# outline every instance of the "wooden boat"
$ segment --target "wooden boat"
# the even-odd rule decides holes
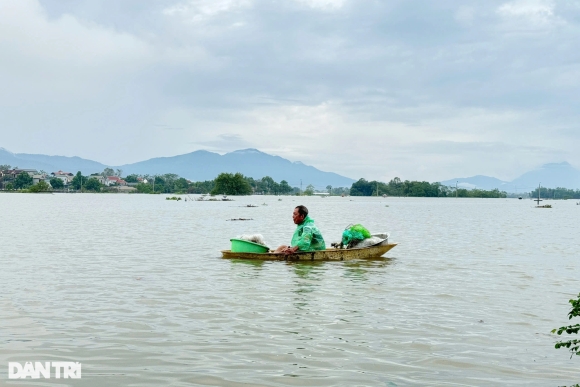
[[[227,250],[222,251],[222,257],[228,259],[241,259],[264,260],[304,261],[337,261],[363,259],[379,258],[398,244],[390,243],[388,244],[381,244],[363,248],[343,249],[334,249],[334,248],[323,250],[307,252],[303,252],[287,255],[280,253],[246,253],[234,252]]]

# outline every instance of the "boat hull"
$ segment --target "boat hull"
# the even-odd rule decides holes
[[[246,253],[234,252],[227,250],[222,251],[222,257],[226,259],[241,259],[264,260],[299,261],[337,261],[365,259],[379,258],[398,244],[395,243],[373,246],[364,248],[344,249],[329,249],[317,251],[303,252],[288,255],[284,254],[266,253]]]

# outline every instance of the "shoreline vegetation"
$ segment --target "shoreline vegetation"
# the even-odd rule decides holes
[[[11,169],[9,165],[0,165],[0,191],[5,192],[36,193],[126,193],[159,194],[248,195],[286,195],[331,196],[396,197],[441,197],[482,198],[505,198],[514,196],[498,189],[491,190],[458,188],[443,185],[438,182],[415,181],[403,180],[397,177],[387,183],[378,181],[368,181],[361,178],[349,187],[316,187],[311,183],[304,188],[290,185],[286,180],[276,181],[268,176],[257,179],[245,176],[240,173],[220,173],[214,180],[191,181],[172,173],[160,175],[129,175],[122,178],[122,171],[107,168],[101,173],[84,176],[80,171],[75,174],[60,171],[49,174],[43,171]],[[580,199],[580,190],[541,188],[541,197],[548,199]],[[537,189],[524,196],[537,197]]]

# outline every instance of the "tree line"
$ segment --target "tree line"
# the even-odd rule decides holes
[[[471,190],[463,189],[456,189],[452,187],[445,186],[438,182],[432,183],[424,181],[411,181],[407,180],[403,181],[400,178],[396,177],[387,183],[376,181],[368,181],[364,179],[360,179],[351,185],[350,196],[380,196],[385,195],[389,196],[410,197],[467,197],[490,198],[505,198],[508,194],[497,189],[491,190],[487,190],[475,189]]]
[[[546,188],[542,187],[540,190],[540,197],[547,199],[580,199],[580,190],[569,189],[560,187],[552,189],[553,188]],[[530,192],[530,197],[533,199],[538,197],[538,190],[537,187],[534,191]]]
[[[123,178],[125,182],[134,187],[138,193],[208,194],[247,195],[255,193],[269,195],[285,195],[297,193],[301,190],[297,187],[293,187],[285,180],[278,182],[269,176],[258,179],[245,176],[240,173],[221,173],[213,180],[193,182],[175,174],[168,173],[160,175],[143,175],[131,174]],[[70,190],[86,192],[115,192],[118,183],[114,183],[110,186],[101,183],[99,177],[116,176],[120,178],[123,171],[106,168],[103,172],[85,176],[79,170],[73,177],[67,187],[61,178],[53,177],[48,180],[50,184],[43,181],[33,185],[33,177],[25,172],[21,173],[14,178],[6,176],[1,179],[5,190],[27,190],[34,192],[69,189]],[[6,171],[12,168],[8,165],[0,165],[0,171]],[[315,188],[309,184],[307,193],[312,194]]]
[[[432,183],[424,181],[402,181],[398,176],[386,183],[378,181],[368,181],[362,178],[352,184],[351,188],[326,186],[326,190],[316,191],[312,184],[307,185],[304,191],[297,187],[292,187],[285,179],[278,182],[268,175],[258,180],[239,173],[221,173],[213,180],[193,182],[175,174],[169,173],[161,175],[143,175],[131,174],[125,177],[124,181],[135,188],[138,193],[204,194],[243,195],[257,194],[272,195],[288,195],[295,194],[312,195],[317,192],[323,192],[331,195],[372,196],[447,197],[451,196],[464,197],[495,198],[505,198],[507,194],[497,189],[491,190],[474,189],[470,190],[445,186],[438,182]],[[104,185],[99,181],[98,176],[114,176],[121,177],[122,171],[106,168],[102,173],[85,176],[79,171],[72,179],[69,185],[69,189],[86,192],[99,192],[116,191],[117,188]],[[37,192],[52,190],[61,190],[65,188],[62,180],[56,177],[49,179],[50,185],[42,181],[33,186],[33,178],[27,173],[22,173],[5,186],[6,189],[27,189]],[[542,188],[542,197],[573,198],[580,198],[580,191],[567,190],[563,188],[551,189]],[[529,195],[537,197],[537,190]],[[0,170],[9,168],[9,166],[0,166]]]
[[[149,183],[139,183],[136,187],[139,193],[176,193],[242,195],[256,194],[275,195],[284,195],[295,194],[312,195],[317,192],[324,192],[332,195],[371,196],[383,196],[436,197],[452,197],[503,198],[507,197],[507,193],[498,189],[490,190],[475,189],[471,190],[445,186],[438,182],[432,183],[424,181],[402,181],[398,176],[387,183],[376,181],[368,181],[361,178],[349,187],[340,187],[334,188],[330,185],[326,186],[326,190],[317,191],[311,183],[302,191],[297,187],[291,187],[285,179],[278,183],[268,176],[258,179],[245,176],[240,173],[221,173],[213,180],[198,182],[191,182],[174,174],[169,174],[154,176],[155,184],[152,184],[153,177],[146,175],[142,176],[130,175],[124,179],[128,182],[136,182],[139,177],[146,179]]]
[[[258,179],[245,176],[240,173],[221,173],[213,180],[194,182],[185,179],[174,174],[168,174],[153,176],[146,175],[142,176],[130,175],[124,179],[128,182],[137,182],[136,188],[139,193],[178,193],[200,194],[249,195],[255,193],[270,195],[285,195],[294,193],[297,188],[290,186],[286,180],[277,182],[269,176]]]

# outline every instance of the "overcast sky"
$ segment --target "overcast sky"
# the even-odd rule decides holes
[[[162,156],[171,156],[202,149],[223,153],[249,147],[355,178],[387,180],[396,177],[433,181],[482,174],[509,180],[544,163],[566,161],[580,168],[580,103],[580,0],[437,0],[79,0],[1,0],[0,11],[0,146],[13,152],[76,156],[116,165]]]

